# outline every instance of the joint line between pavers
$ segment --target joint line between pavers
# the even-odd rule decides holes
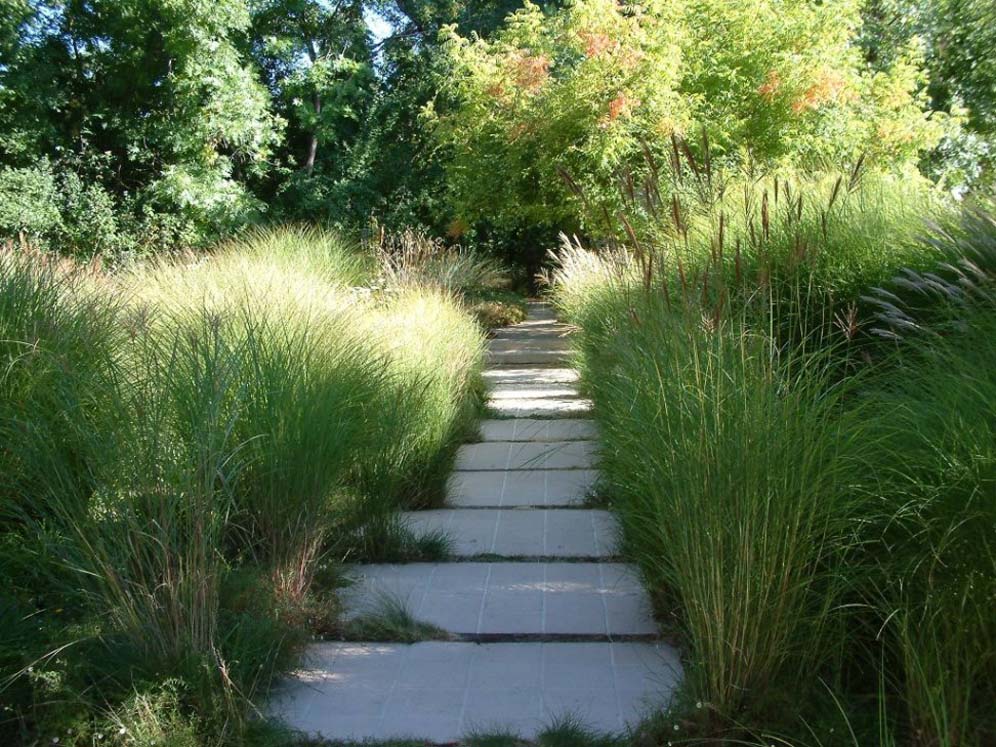
[[[407,659],[410,655],[410,651],[413,647],[409,646],[404,648],[401,656],[399,656],[399,663],[392,680],[388,689],[388,693],[380,710],[378,721],[382,724],[386,716],[386,712],[392,701],[394,695],[397,689],[397,685]]]
[[[607,635],[611,636],[613,632],[610,627],[605,580],[604,571],[604,563],[599,562],[597,565],[598,569],[598,573],[600,592],[599,596],[602,604],[605,630]],[[596,546],[597,548],[597,539]]]
[[[541,597],[541,630],[545,635],[547,632],[547,599],[549,586],[548,585],[548,575],[549,563],[543,563],[543,583]]]
[[[589,510],[589,514],[592,532],[593,542],[594,543],[593,552],[597,555],[600,549],[600,537],[599,535],[595,512]]]
[[[465,733],[465,723],[466,712],[472,678],[474,661],[477,657],[472,655],[468,664],[466,679],[463,685],[463,693],[458,722],[458,732],[461,734]]]
[[[548,555],[548,533],[549,511],[544,508],[542,512],[543,518],[542,541],[543,554]]]
[[[539,690],[541,719],[547,720],[547,712],[545,700],[546,687],[545,686],[546,660],[546,653],[547,643],[540,643],[540,683]]]
[[[429,593],[432,589],[434,578],[440,565],[436,564],[432,568],[430,572],[417,609],[414,614],[417,619],[421,619],[422,610],[425,605],[425,601]]]
[[[489,563],[488,566],[482,594],[476,630],[476,634],[480,635],[483,624],[483,620],[486,604],[487,596],[490,584],[490,580],[493,568],[493,563]]]
[[[625,725],[622,710],[622,706],[619,689],[619,677],[616,665],[615,650],[615,645],[611,640],[608,644],[610,660],[610,664],[613,675],[613,689],[616,705],[617,722],[620,730],[625,730]]]
[[[499,532],[503,510],[500,509],[495,512],[495,524],[493,532],[491,544],[489,549],[489,553],[494,554],[496,553],[497,539]]]
[[[505,506],[505,496],[507,487],[507,483],[509,475],[509,471],[505,470],[502,476],[498,502],[500,508]]]

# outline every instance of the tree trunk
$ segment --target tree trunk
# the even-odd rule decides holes
[[[309,174],[313,171],[317,153],[318,141],[318,125],[317,121],[320,117],[322,108],[322,101],[319,93],[315,92],[313,100],[315,110],[316,122],[314,131],[310,134],[308,152],[305,167]]]
[[[305,164],[305,168],[310,175],[313,172],[317,154],[318,142],[318,130],[322,107],[322,100],[320,91],[316,90],[313,94],[313,104],[315,111],[315,120],[314,131],[310,134],[308,148],[308,153]],[[314,39],[306,38],[305,42],[308,57],[313,65],[317,63],[320,55],[320,51],[317,44]]]

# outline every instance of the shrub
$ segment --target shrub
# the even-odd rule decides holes
[[[37,167],[17,168],[3,168],[0,172],[0,236],[9,239],[21,235],[36,242],[45,242],[58,236],[63,229],[56,178],[49,163],[43,160]]]
[[[377,253],[380,265],[382,282],[390,286],[421,285],[430,285],[439,287],[450,292],[459,293],[474,289],[487,289],[499,287],[504,283],[506,272],[497,260],[474,250],[448,246],[440,239],[434,239],[420,231],[410,229],[396,234],[380,234],[378,238]]]
[[[763,707],[770,694],[823,663],[828,620],[843,591],[835,577],[846,551],[846,521],[852,510],[853,454],[859,432],[838,416],[844,390],[833,387],[826,354],[783,350],[769,337],[735,317],[714,325],[694,308],[669,311],[662,298],[615,286],[613,298],[602,298],[574,318],[581,324],[585,381],[594,400],[605,445],[602,462],[607,488],[623,524],[627,552],[640,566],[664,613],[674,619],[687,638],[692,664],[690,675],[694,697],[725,715]],[[607,320],[589,327],[589,319]]]

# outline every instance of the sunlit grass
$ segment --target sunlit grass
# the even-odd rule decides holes
[[[565,244],[551,278],[554,300],[576,325],[583,379],[600,423],[605,488],[623,523],[626,553],[640,564],[665,623],[681,633],[690,659],[681,703],[696,705],[671,717],[691,738],[723,735],[752,743],[773,733],[778,744],[985,745],[996,735],[991,709],[996,668],[991,609],[996,596],[996,549],[993,545],[994,379],[991,217],[973,211],[940,229],[927,229],[916,202],[876,214],[844,209],[824,229],[819,211],[791,219],[795,234],[822,238],[825,261],[770,257],[769,272],[740,252],[740,282],[687,265],[649,266],[636,250],[597,253]],[[864,283],[890,289],[878,295],[891,307],[861,299]],[[891,332],[872,349],[855,335],[878,336],[871,326]],[[867,304],[845,319],[838,311],[850,301]]]
[[[441,539],[408,537],[396,518],[397,509],[438,500],[452,452],[476,410],[483,345],[480,329],[456,298],[439,286],[367,289],[356,285],[373,277],[372,262],[330,234],[294,228],[258,234],[220,248],[212,255],[153,262],[113,278],[47,264],[38,257],[12,252],[0,255],[0,321],[6,390],[0,398],[4,492],[0,554],[16,585],[1,618],[12,623],[11,644],[0,647],[0,659],[15,677],[0,680],[0,689],[34,728],[89,708],[112,707],[121,721],[163,703],[162,723],[196,724],[197,734],[238,743],[249,728],[244,703],[259,696],[305,634],[315,575],[330,562],[375,548],[380,552],[439,554]],[[233,604],[227,581],[233,574],[254,576],[258,592]],[[134,689],[172,677],[180,684],[169,694]]]

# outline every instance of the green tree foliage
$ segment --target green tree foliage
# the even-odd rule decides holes
[[[286,139],[262,190],[268,200],[275,201],[279,215],[311,219],[335,219],[342,216],[343,183],[349,170],[353,149],[363,127],[375,84],[370,38],[363,20],[362,4],[356,0],[321,2],[314,0],[252,0],[252,54],[262,72],[278,112],[288,122]]]
[[[249,12],[243,0],[83,0],[14,2],[14,9],[21,12],[0,28],[0,162],[9,169],[35,169],[42,180],[48,167],[38,160],[47,155],[56,174],[76,176],[98,203],[110,202],[130,217],[130,241],[179,241],[197,244],[234,228],[261,207],[239,181],[265,162],[278,138],[278,120],[271,111],[269,97],[234,42],[249,25]],[[78,202],[76,182],[55,185],[68,208]],[[0,176],[0,190],[7,199],[18,177],[4,170]],[[62,230],[54,224],[42,239]]]
[[[444,156],[420,117],[422,109],[437,96],[436,81],[445,59],[440,46],[439,31],[448,25],[457,24],[460,28],[487,38],[499,30],[505,17],[520,6],[522,0],[380,0],[368,6],[390,23],[393,32],[374,48],[378,75],[371,102],[358,142],[353,150],[340,198],[349,208],[354,219],[366,219],[372,215],[387,226],[399,229],[418,224],[437,234],[447,233],[458,238],[469,227],[456,220],[445,204],[446,173],[443,167]],[[479,241],[483,238],[479,230],[472,238]]]
[[[863,152],[884,165],[904,165],[939,141],[943,123],[924,113],[919,61],[911,48],[881,72],[868,72],[853,41],[860,24],[860,5],[851,0],[827,3],[732,0],[651,1],[638,6],[607,0],[577,0],[559,12],[547,13],[527,2],[491,40],[461,34],[452,26],[444,30],[447,66],[440,80],[442,111],[427,108],[426,116],[453,157],[447,173],[457,214],[470,222],[486,215],[501,223],[577,223],[580,204],[561,177],[566,171],[603,210],[611,210],[618,173],[650,153],[664,160],[674,134],[692,141],[707,133],[714,158],[743,164],[746,159],[772,165],[810,166],[851,159]]]
[[[867,61],[878,70],[892,63],[902,51],[912,45],[922,48],[929,77],[928,93],[932,109],[953,113],[958,119],[961,128],[947,136],[936,154],[931,154],[928,169],[953,185],[983,186],[996,180],[996,64],[991,51],[996,43],[996,5],[988,0],[867,0],[863,13],[865,21],[860,39]]]

